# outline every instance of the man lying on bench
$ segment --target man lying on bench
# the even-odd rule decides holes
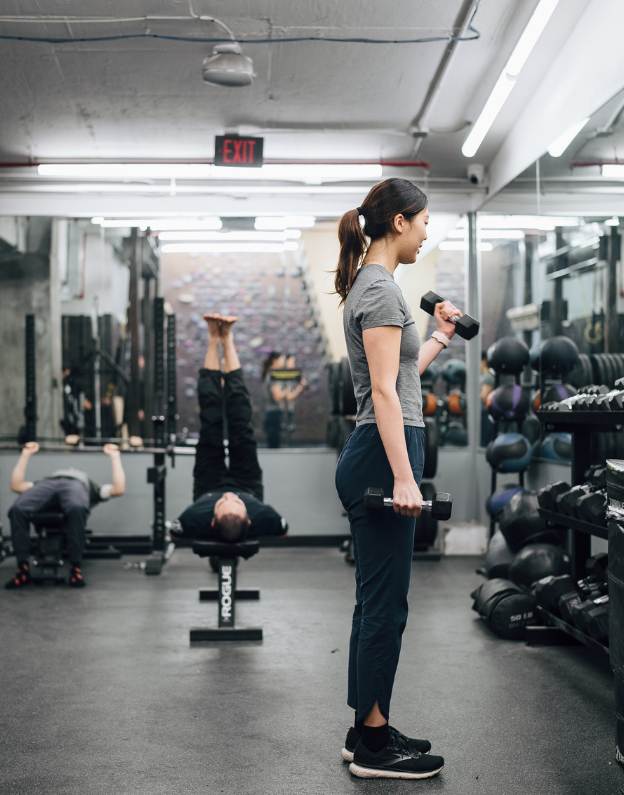
[[[216,314],[205,314],[209,337],[203,368],[199,370],[198,393],[201,424],[194,469],[193,503],[179,517],[180,528],[172,532],[172,536],[198,540],[211,540],[236,541],[270,535],[284,535],[288,528],[287,522],[270,506],[263,503],[263,475],[258,460],[256,440],[252,424],[252,407],[233,338],[232,327],[238,318]],[[224,409],[226,418],[229,459],[229,470],[226,466],[224,443]],[[223,364],[220,360],[220,346],[223,354]]]

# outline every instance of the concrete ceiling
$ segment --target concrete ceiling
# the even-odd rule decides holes
[[[408,44],[331,43],[326,41],[259,44],[245,40],[299,35],[386,38],[445,36],[451,31],[465,0],[397,0],[384,4],[370,0],[230,0],[227,4],[196,0],[105,0],[88,10],[76,0],[4,0],[0,7],[0,34],[74,38],[65,44],[0,41],[0,158],[5,164],[61,160],[209,160],[213,155],[213,135],[228,131],[265,135],[265,159],[426,160],[430,171],[385,169],[420,179],[441,210],[457,212],[482,204],[486,193],[469,185],[461,146],[538,0],[480,0],[473,22],[480,38],[459,42],[423,126],[428,135],[423,139],[414,138],[409,127],[423,104],[447,42]],[[173,194],[168,185],[125,185],[116,197],[113,184],[87,200],[69,184],[38,179],[32,169],[3,169],[0,175],[0,215],[11,206],[36,213],[45,205],[59,214],[99,214],[138,197],[146,211],[189,212],[198,210],[197,195]],[[566,0],[559,5],[504,108],[475,159],[487,166],[495,157],[547,67],[589,5],[589,0]],[[192,15],[217,15],[243,43],[243,52],[252,57],[257,77],[249,88],[222,88],[202,83],[201,60],[211,52],[213,44],[145,39],[84,43],[75,40],[81,37],[149,32],[185,36],[221,36],[222,28]],[[326,210],[325,215],[337,214],[363,195],[366,185],[355,185],[352,195],[315,199],[211,195],[203,188],[202,210],[238,214],[289,209],[294,212]],[[158,15],[183,19],[154,20]],[[40,190],[43,204],[32,198]]]

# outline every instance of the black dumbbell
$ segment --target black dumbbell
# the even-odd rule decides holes
[[[570,490],[571,485],[563,481],[558,481],[540,489],[538,493],[538,500],[539,506],[543,509],[555,512],[557,511],[556,499],[559,496]]]
[[[470,340],[478,334],[480,326],[480,322],[467,315],[463,315],[450,318],[450,321],[455,324],[457,334],[465,340]],[[435,311],[436,304],[441,303],[445,300],[431,290],[421,297],[420,308],[424,311],[433,316]]]
[[[432,500],[425,500],[422,504],[422,509],[431,512],[432,516],[437,519],[446,520],[450,519],[452,508],[452,501],[450,493],[438,492]],[[366,490],[364,497],[364,503],[366,508],[371,509],[394,508],[393,499],[384,497],[383,489],[371,487]]]

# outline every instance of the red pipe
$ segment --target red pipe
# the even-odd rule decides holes
[[[153,159],[119,160],[84,160],[67,158],[69,159],[46,159],[14,162],[0,161],[0,169],[25,168],[32,168],[45,164],[98,165],[102,164],[119,163],[127,165],[144,164],[199,165],[215,163],[213,159],[198,159],[174,160]],[[299,159],[274,158],[264,160],[264,164],[287,165],[368,165],[372,164],[392,167],[421,168],[427,170],[431,170],[431,164],[423,160],[373,159],[354,160],[350,159],[326,160],[313,159],[309,160]]]
[[[613,159],[612,160],[592,161],[576,161],[571,163],[571,168],[596,167],[600,167],[604,165],[624,165],[624,160]]]

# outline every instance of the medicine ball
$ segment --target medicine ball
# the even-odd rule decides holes
[[[557,402],[577,394],[577,390],[569,384],[558,383],[549,385],[543,390],[539,390],[534,394],[532,405],[535,412],[539,411],[542,405],[551,402]]]
[[[572,455],[572,441],[570,433],[556,432],[547,435],[536,448],[535,455],[547,460],[565,462],[570,462]]]
[[[523,471],[529,466],[532,455],[532,447],[527,438],[517,432],[502,433],[487,445],[486,452],[486,459],[492,468],[502,473],[519,472]]]
[[[545,542],[560,543],[563,537],[563,532],[560,528],[548,527],[539,513],[538,497],[535,491],[523,489],[511,497],[504,507],[499,517],[499,527],[511,549],[516,552],[529,543]]]
[[[514,486],[507,486],[502,489],[495,492],[487,498],[485,506],[489,516],[494,519],[497,519],[505,507],[510,501],[513,496],[518,493],[523,491],[523,487],[512,485]]]
[[[579,358],[578,348],[572,339],[564,336],[556,336],[544,341],[531,351],[531,366],[535,370],[554,377],[564,377],[577,365]]]
[[[444,365],[441,372],[442,377],[450,387],[458,387],[464,390],[466,377],[466,367],[464,362],[458,359],[449,359]]]
[[[489,367],[493,369],[496,373],[503,374],[503,373],[516,374],[520,373],[529,361],[529,350],[524,342],[512,336],[502,338],[491,345],[487,352],[487,362]]]
[[[423,407],[422,405],[423,415],[425,416],[432,417],[437,413],[438,407],[438,401],[436,395],[432,392],[423,390],[422,395]]]
[[[535,601],[533,596],[525,593],[513,582],[498,577],[487,581],[472,593],[473,603],[472,609],[479,613],[489,627],[499,636],[509,639],[515,639],[524,637],[524,628],[534,621]]]
[[[538,442],[541,436],[541,423],[535,414],[529,414],[524,420],[520,428],[520,432],[525,436],[526,436],[531,444]]]
[[[525,417],[529,410],[529,398],[527,392],[519,384],[503,384],[488,394],[486,403],[488,411],[491,417],[496,420],[520,420]]]
[[[492,537],[489,542],[485,557],[484,566],[488,579],[504,577],[508,576],[509,567],[514,557],[514,553],[509,548],[505,539],[500,530],[497,530]]]
[[[460,390],[454,389],[447,395],[446,402],[447,409],[449,413],[458,416],[464,416],[466,405],[465,395]]]
[[[529,588],[540,579],[549,576],[560,576],[570,573],[570,559],[561,547],[550,544],[534,543],[524,547],[517,553],[509,567],[509,578],[518,585]]]

